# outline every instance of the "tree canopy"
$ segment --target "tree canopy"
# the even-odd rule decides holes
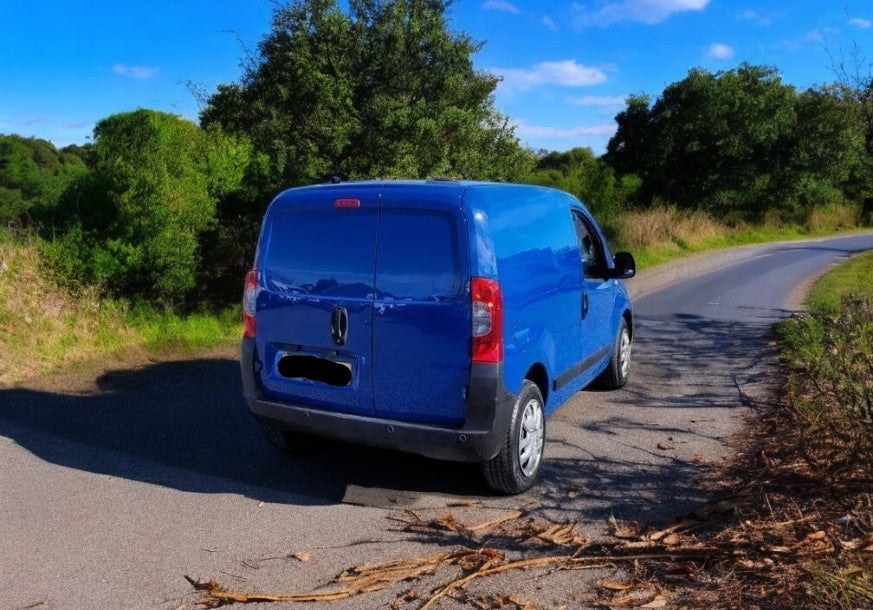
[[[238,187],[249,153],[244,144],[231,139],[219,131],[203,131],[196,124],[172,114],[142,109],[110,116],[97,123],[93,148],[93,170],[68,188],[61,207],[70,230],[48,250],[52,260],[69,275],[99,285],[114,293],[168,303],[179,303],[195,288],[200,236],[215,223],[217,197]]]
[[[625,110],[616,117],[618,129],[608,146],[606,158],[619,174],[634,173],[641,177],[643,200],[661,199],[683,207],[705,209],[721,215],[752,220],[758,219],[768,210],[775,209],[789,216],[802,213],[813,205],[838,201],[846,194],[858,194],[866,188],[861,170],[865,153],[860,108],[848,91],[838,87],[823,87],[799,93],[792,86],[784,84],[775,68],[742,64],[736,69],[714,74],[701,69],[692,69],[685,78],[668,86],[652,106],[646,96],[629,97]]]
[[[56,205],[63,191],[72,180],[86,172],[86,166],[81,156],[75,152],[64,150],[58,151],[50,141],[34,138],[25,138],[18,135],[0,135],[0,223],[18,219],[38,207],[50,207]]]
[[[532,164],[532,156],[521,148],[506,117],[497,112],[492,99],[498,78],[474,69],[471,58],[482,46],[465,35],[448,30],[445,0],[349,0],[347,12],[334,0],[298,0],[275,9],[271,30],[259,44],[257,56],[247,57],[240,82],[220,85],[200,115],[203,126],[218,124],[231,133],[246,135],[263,156],[258,169],[264,189],[273,192],[286,187],[325,180],[336,174],[349,179],[397,177],[459,176],[482,179],[507,180],[524,174]]]

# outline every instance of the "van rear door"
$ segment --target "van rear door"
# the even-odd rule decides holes
[[[347,193],[340,189],[311,189],[287,193],[273,204],[265,223],[258,263],[263,275],[264,295],[260,296],[257,315],[257,347],[264,360],[260,376],[266,394],[280,400],[361,415],[372,415],[372,329],[376,233],[378,214],[378,189],[357,187]]]
[[[469,293],[469,251],[463,221],[457,201],[440,200],[440,192],[411,189],[386,189],[381,202],[376,263],[376,296],[374,306],[373,346],[374,378],[374,411],[376,416],[406,421],[415,421],[450,426],[461,425],[466,417],[466,387],[469,383],[471,338],[471,309]]]

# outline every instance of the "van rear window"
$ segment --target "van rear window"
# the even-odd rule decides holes
[[[272,220],[268,246],[265,255],[265,276],[269,287],[274,290],[312,294],[353,296],[362,298],[373,292],[376,216],[376,210],[358,209],[351,211],[332,209],[277,213]]]
[[[396,210],[384,209],[381,218],[378,244],[376,285],[378,297],[419,300],[442,300],[456,296],[461,286],[458,239],[455,221],[450,215],[436,212]]]

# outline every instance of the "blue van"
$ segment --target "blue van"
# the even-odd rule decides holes
[[[635,275],[634,257],[626,253],[612,255],[603,234],[586,207],[568,193],[540,186],[449,181],[374,182],[317,185],[286,190],[276,197],[265,214],[253,268],[245,279],[241,368],[245,398],[271,442],[291,452],[321,436],[415,453],[440,459],[480,463],[489,486],[503,493],[519,493],[534,484],[542,463],[546,416],[593,380],[608,388],[622,387],[627,381],[633,326],[631,303],[621,280]]]

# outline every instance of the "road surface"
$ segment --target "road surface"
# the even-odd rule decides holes
[[[435,552],[439,543],[391,531],[389,517],[406,508],[439,515],[457,498],[480,499],[486,508],[454,509],[459,517],[474,519],[483,511],[520,507],[555,518],[576,520],[590,536],[600,535],[608,515],[656,523],[707,501],[697,478],[730,454],[729,438],[743,428],[743,396],[759,396],[772,384],[772,354],[767,342],[771,324],[798,306],[807,280],[857,251],[873,248],[873,233],[822,240],[751,247],[681,260],[627,282],[635,296],[636,332],[631,383],[621,392],[582,391],[547,421],[547,456],[540,484],[524,495],[506,499],[488,495],[475,468],[366,448],[332,444],[308,456],[290,458],[269,446],[241,401],[235,352],[228,349],[191,359],[130,363],[97,371],[66,371],[0,394],[0,608],[168,608],[193,607],[196,597],[182,576],[215,577],[234,590],[309,591],[344,568],[361,563]],[[545,605],[580,604],[585,578],[597,578],[598,572],[563,573],[538,580],[524,573],[486,585],[525,593],[529,600]],[[395,590],[324,605],[333,608],[374,607],[394,599]],[[307,550],[313,559],[304,563],[282,557]]]

